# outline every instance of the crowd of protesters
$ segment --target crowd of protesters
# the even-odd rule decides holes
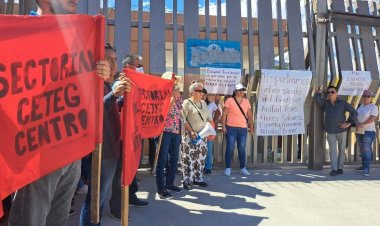
[[[183,99],[179,85],[174,85],[169,109],[161,139],[155,137],[149,139],[149,160],[152,171],[156,170],[157,195],[162,199],[174,198],[172,193],[178,193],[185,189],[190,189],[194,186],[205,187],[210,186],[204,181],[203,174],[212,175],[213,163],[213,155],[212,150],[214,137],[210,136],[199,139],[198,134],[209,122],[216,130],[219,122],[226,137],[225,166],[224,175],[231,176],[231,162],[236,143],[240,165],[240,173],[245,176],[249,176],[250,172],[246,169],[246,142],[248,134],[252,134],[254,130],[253,114],[251,105],[245,94],[247,90],[241,83],[235,85],[232,97],[223,101],[223,108],[219,101],[219,96],[215,95],[212,100],[201,82],[195,81],[189,87],[190,98]],[[79,226],[96,225],[91,222],[90,214],[91,198],[91,159],[89,155],[82,159],[72,163],[18,190],[15,194],[4,201],[5,206],[11,206],[8,219],[8,226],[24,226],[47,225],[62,226],[66,224],[70,216],[74,211],[70,209],[75,191],[79,194],[87,194],[85,201],[81,210]],[[107,194],[112,193],[109,203],[110,207],[110,215],[117,220],[121,220],[121,146],[121,127],[120,112],[124,102],[123,93],[132,91],[131,83],[125,74],[117,72],[117,56],[115,48],[108,43],[105,47],[106,58],[97,62],[96,74],[104,80],[103,150],[100,179],[100,217],[106,204]],[[356,110],[345,101],[338,99],[338,89],[333,86],[329,86],[324,97],[323,88],[318,89],[314,98],[325,114],[324,128],[327,133],[327,139],[330,148],[331,176],[343,174],[347,133],[347,127],[356,126],[356,135],[362,158],[362,166],[357,170],[362,170],[364,176],[370,176],[370,163],[372,159],[372,143],[375,137],[375,121],[378,115],[378,108],[372,101],[373,93],[367,90],[363,92],[361,106]],[[59,0],[36,0],[39,7],[38,14],[76,14],[77,1]],[[142,58],[136,54],[131,53],[124,57],[122,66],[143,73]],[[150,204],[137,198],[136,192],[139,190],[136,176],[130,187],[129,201],[132,206],[145,207]],[[175,178],[180,160],[182,185],[175,184]],[[161,76],[165,79],[174,79],[170,71]],[[158,148],[157,167],[154,170],[155,155]],[[350,114],[346,121],[346,112]]]

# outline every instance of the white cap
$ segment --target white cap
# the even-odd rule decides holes
[[[236,84],[235,87],[234,91],[238,90],[243,89],[246,91],[247,90],[246,87],[245,87],[240,83],[238,84]]]
[[[171,80],[173,77],[173,72],[168,71],[168,72],[163,73],[161,77],[161,78]]]

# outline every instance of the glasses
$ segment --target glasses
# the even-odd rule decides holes
[[[112,51],[116,52],[115,46],[114,48],[110,43],[106,43],[105,48],[105,49],[114,50]]]
[[[333,91],[328,91],[325,93],[330,94],[335,94],[337,92]]]
[[[373,96],[369,95],[362,95],[363,98],[371,98]]]
[[[202,93],[204,91],[202,90],[194,90],[194,92]]]

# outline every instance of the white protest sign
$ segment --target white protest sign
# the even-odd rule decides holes
[[[285,135],[305,134],[304,123],[304,103],[309,91],[312,74],[310,71],[278,70],[262,70],[258,102],[256,122],[256,132],[258,136]]]
[[[241,69],[223,68],[206,68],[205,79],[205,89],[206,89],[208,93],[215,94],[223,94],[232,95],[234,87],[235,84],[240,83],[241,77]]]
[[[371,81],[371,75],[369,71],[342,71],[342,81],[341,85],[339,89],[339,95],[359,96],[362,95],[363,91],[369,88]]]

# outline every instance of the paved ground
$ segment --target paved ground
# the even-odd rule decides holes
[[[252,176],[244,177],[238,174],[237,169],[229,179],[222,174],[222,170],[218,170],[206,179],[210,186],[206,189],[198,188],[175,195],[175,198],[168,201],[159,199],[155,192],[155,178],[148,174],[141,171],[141,177],[139,197],[149,202],[150,206],[146,208],[137,208],[131,207],[130,211],[131,219],[130,225],[135,226],[187,226],[255,225],[380,225],[380,169],[374,169],[370,178],[363,177],[359,172],[354,172],[353,168],[346,169],[344,174],[333,178],[328,175],[329,170],[315,171],[300,169],[254,170]],[[114,221],[105,213],[102,220],[102,225],[107,226],[120,225],[120,222]],[[79,215],[77,214],[70,218],[70,226],[78,226]],[[77,196],[76,210],[80,211],[80,206],[84,196]]]

